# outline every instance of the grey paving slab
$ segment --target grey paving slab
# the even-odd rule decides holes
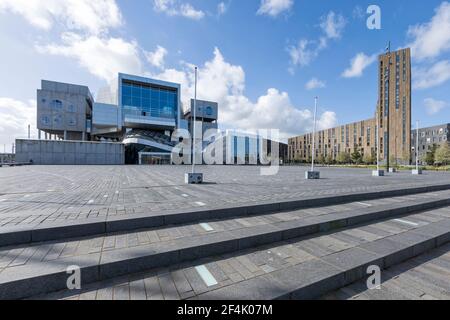
[[[397,230],[398,234],[390,234],[383,238],[362,244],[351,241],[345,246],[329,249],[331,235],[336,236],[352,230],[360,230],[366,226],[355,226],[348,230],[335,231],[332,235],[327,233],[317,235],[311,239],[300,238],[263,246],[249,250],[244,250],[181,264],[172,265],[169,269],[162,270],[158,275],[170,274],[174,286],[180,299],[216,298],[220,297],[225,299],[254,298],[291,298],[300,299],[313,298],[330,290],[334,290],[362,276],[364,268],[369,264],[374,263],[384,266],[388,266],[385,262],[387,258],[395,254],[403,256],[399,262],[412,257],[419,252],[413,248],[418,244],[428,241],[416,233],[427,226],[421,226],[413,230]],[[121,280],[120,284],[139,280],[143,280],[146,285],[148,297],[148,288],[147,283],[151,283],[157,299],[164,299],[163,288],[160,280],[155,281],[154,271],[140,275],[136,275],[133,280]],[[215,286],[208,287],[194,268],[200,265],[206,265],[219,283]],[[446,267],[445,262],[425,271],[417,281],[427,283]],[[172,284],[165,279],[168,287],[164,290],[173,290]],[[104,281],[93,285],[104,289]],[[379,225],[392,223],[388,220],[375,223]],[[418,216],[431,214],[432,210],[416,215]],[[443,220],[437,223],[447,226],[447,221]],[[261,294],[252,290],[267,290]],[[324,241],[310,242],[321,237]],[[316,243],[315,247],[311,250],[310,243]],[[434,283],[430,283],[430,287],[439,287]],[[184,295],[179,291],[187,291]],[[189,286],[184,281],[183,274]],[[428,237],[435,237],[429,233]],[[447,232],[450,233],[450,224]]]
[[[0,229],[9,226],[25,225],[30,226],[45,225],[56,221],[64,223],[94,219],[110,219],[137,214],[161,213],[179,210],[217,209],[230,206],[261,205],[259,211],[275,202],[284,202],[283,208],[287,209],[295,204],[294,200],[316,199],[364,193],[386,192],[393,189],[403,190],[433,185],[450,183],[450,174],[427,172],[421,177],[412,176],[407,172],[387,176],[383,179],[373,179],[370,175],[370,170],[323,168],[322,174],[327,179],[322,183],[311,183],[302,179],[307,167],[281,167],[278,174],[272,177],[260,176],[260,167],[236,166],[217,166],[199,167],[204,173],[208,184],[197,186],[187,186],[182,182],[187,167],[181,166],[142,167],[124,166],[29,166],[31,167],[5,168],[0,169]],[[172,223],[177,218],[174,214]]]
[[[450,243],[445,245],[402,263],[391,267],[382,272],[382,281],[380,289],[370,291],[362,280],[325,295],[320,299],[335,300],[368,300],[366,299],[378,300],[450,300]]]

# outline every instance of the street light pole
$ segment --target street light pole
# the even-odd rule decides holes
[[[199,68],[195,67],[195,79],[194,98],[194,104],[193,109],[194,107],[193,114],[193,155],[192,172],[190,173],[194,174],[195,172],[196,158],[196,119],[197,99],[197,75],[198,69]]]
[[[315,141],[316,129],[317,111],[318,97],[315,97],[315,105],[314,116],[313,133],[312,152],[312,159],[311,172],[314,172],[315,158]]]
[[[382,108],[378,107],[376,120],[375,133],[376,145],[377,153],[376,151],[377,163],[377,170],[372,172],[372,176],[376,177],[380,177],[384,176],[384,171],[380,169],[380,139],[379,135],[380,125],[380,120],[383,115],[379,113],[381,113],[381,109]]]
[[[412,171],[412,174],[415,175],[420,175],[422,174],[422,170],[419,167],[419,119],[416,124],[416,144],[415,148],[416,160],[416,169]]]
[[[377,144],[376,142],[377,148],[377,171],[381,170],[380,169],[379,158],[380,160],[380,147],[379,130],[379,114],[377,111],[377,115],[376,132],[376,136]]]
[[[196,163],[196,120],[197,98],[197,91],[198,73],[198,69],[199,68],[195,67],[195,82],[194,103],[193,110],[191,110],[191,114],[193,118],[192,129],[192,136],[193,134],[192,141],[192,149],[193,153],[192,160],[192,173],[185,173],[185,184],[199,184],[203,183],[203,173],[195,173]]]
[[[317,121],[317,119],[318,97],[316,95],[315,99],[314,118],[312,144],[312,156],[311,171],[306,171],[305,174],[305,179],[309,180],[320,179],[320,173],[319,171],[315,171],[315,151],[316,153],[315,146],[316,145],[315,141]]]
[[[388,102],[387,107],[385,104],[385,108],[387,112],[386,131],[386,142],[385,140],[386,148],[386,168],[387,172],[389,172],[390,164],[390,102],[391,90],[390,86],[391,82],[391,43],[389,40],[388,47],[388,73],[387,77],[388,87]]]

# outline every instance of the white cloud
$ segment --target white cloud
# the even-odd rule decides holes
[[[321,20],[320,27],[324,35],[321,36],[316,40],[301,39],[297,45],[286,47],[290,57],[290,66],[289,71],[292,75],[296,66],[304,67],[309,65],[320,53],[320,52],[328,47],[329,40],[336,40],[340,39],[347,22],[343,16],[330,11],[327,15],[322,17]]]
[[[432,98],[428,98],[424,99],[424,104],[429,115],[434,115],[438,113],[443,109],[449,106],[449,104],[444,101],[436,100]]]
[[[155,51],[153,52],[146,52],[145,55],[148,62],[153,66],[159,68],[164,68],[165,58],[168,52],[164,47],[158,45]]]
[[[435,14],[429,22],[412,26],[411,25],[408,31],[408,35],[413,38],[412,44],[409,44],[412,50],[412,54],[414,58],[421,60],[429,58],[435,58],[450,49],[450,2],[445,1],[435,10]]]
[[[413,89],[426,89],[440,85],[444,83],[450,79],[450,60],[444,60],[436,63],[429,67],[424,67],[414,68],[412,72],[413,74]]]
[[[224,2],[220,2],[217,7],[217,12],[219,16],[220,16],[226,13],[228,9],[228,7]]]
[[[170,16],[181,16],[195,20],[199,20],[204,18],[205,14],[203,11],[195,9],[190,3],[181,3],[177,0],[153,0],[153,4],[154,10],[158,12],[162,12]]]
[[[330,11],[326,17],[322,17],[320,26],[326,35],[328,39],[337,39],[341,38],[342,34],[343,31],[347,23],[346,19],[341,15],[340,14],[336,14],[332,11]]]
[[[214,57],[199,68],[198,95],[199,99],[211,100],[219,102],[219,121],[224,127],[243,130],[254,129],[280,129],[283,138],[304,132],[312,130],[313,114],[306,108],[300,109],[295,107],[290,100],[288,93],[272,88],[268,89],[266,93],[253,102],[245,95],[245,73],[242,67],[233,65],[226,61],[219,49],[215,48]],[[186,99],[193,96],[193,66],[184,62],[182,70],[167,69],[160,73],[151,76],[169,81],[180,83],[183,89],[182,95]],[[320,116],[319,127],[324,128],[333,127],[337,122],[335,112],[325,112]]]
[[[80,66],[84,67],[92,74],[104,80],[109,81],[117,77],[118,72],[123,72],[137,74],[142,73],[142,63],[140,57],[138,45],[135,41],[128,42],[121,38],[104,38],[95,36],[83,37],[73,33],[65,33],[62,37],[62,44],[53,44],[41,46],[37,46],[38,52],[54,55],[58,55],[76,59]]]
[[[316,78],[313,78],[307,82],[305,86],[306,89],[308,90],[312,90],[321,88],[325,88],[326,87],[326,83],[325,82],[320,80]]]
[[[302,38],[296,46],[291,46],[287,48],[287,50],[290,56],[290,61],[293,66],[306,66],[310,64],[313,59],[317,57],[318,53],[318,49],[311,48],[312,43],[308,40]]]
[[[112,28],[122,25],[122,16],[119,8],[114,0],[98,0],[98,1],[84,0],[0,0],[0,13],[9,12],[23,16],[31,25],[44,30],[49,30],[53,27],[55,23],[64,24],[69,30],[80,30],[94,34],[98,34]]]
[[[376,54],[369,56],[368,56],[363,53],[358,53],[351,61],[351,66],[342,73],[342,77],[347,78],[357,78],[362,76],[365,69],[377,60],[377,56]]]
[[[257,14],[260,15],[267,15],[273,17],[275,17],[282,13],[291,9],[295,1],[291,0],[261,0],[260,8],[258,9]]]
[[[1,147],[0,152],[3,152],[3,145],[7,144],[7,152],[11,151],[10,147],[16,138],[27,138],[28,132],[28,125],[31,124],[32,138],[36,138],[36,101],[32,100],[24,102],[9,98],[0,97],[0,143]]]
[[[354,9],[352,13],[353,18],[356,19],[364,19],[365,15],[365,13],[362,7],[358,5],[354,8]]]

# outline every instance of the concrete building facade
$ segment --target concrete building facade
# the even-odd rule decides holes
[[[120,143],[91,142],[75,141],[60,141],[38,140],[28,140],[16,139],[16,162],[29,163],[37,165],[120,165],[124,164],[124,145]]]
[[[317,132],[316,137],[315,151],[316,158],[322,157],[336,162],[340,153],[350,154],[358,150],[363,157],[369,155],[376,160],[377,147],[376,134],[379,126],[380,161],[384,163],[393,162],[400,164],[409,164],[411,160],[411,61],[410,48],[394,51],[379,56],[378,62],[379,66],[379,76],[378,80],[379,96],[374,118],[340,126]],[[306,161],[310,159],[312,154],[312,132],[301,136],[290,138],[288,144],[288,157],[290,161]]]
[[[450,144],[450,123],[419,129],[419,141],[418,148],[419,158],[419,162],[422,163],[424,158],[428,152],[432,150],[433,146],[434,145],[438,146],[444,143]],[[412,131],[411,138],[412,146],[411,151],[413,163],[417,162],[416,161],[416,153],[417,133],[417,129]]]
[[[52,135],[56,139],[87,141],[91,140],[92,120],[92,112],[94,100],[88,87],[51,81],[43,80],[41,83],[41,89],[37,89],[37,126],[40,138],[50,139]],[[45,137],[40,136],[44,133]]]
[[[408,164],[411,162],[411,94],[411,53],[409,48],[379,56],[379,79],[378,106],[377,110],[379,122],[380,154],[383,163],[388,163],[394,161],[395,163]]]

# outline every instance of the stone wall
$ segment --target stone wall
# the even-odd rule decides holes
[[[106,143],[92,142],[70,141],[31,140],[18,139],[16,142],[16,162],[28,162],[32,160],[33,164],[40,165],[122,165],[125,163],[124,154],[125,145],[118,143]]]

